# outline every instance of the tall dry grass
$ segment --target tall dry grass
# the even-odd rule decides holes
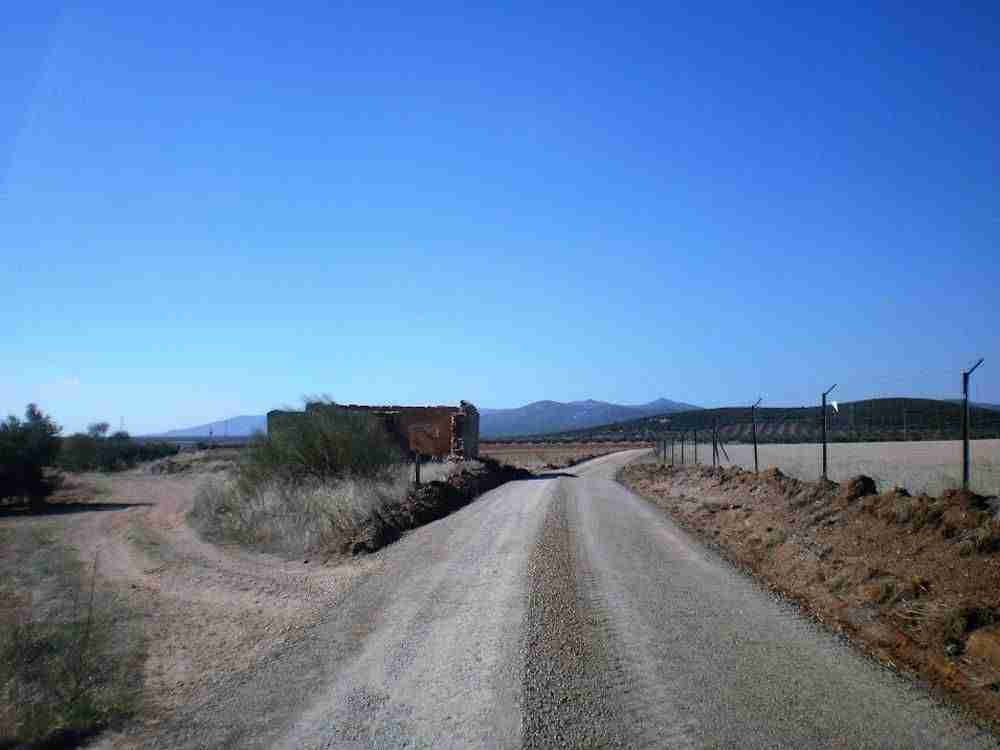
[[[62,605],[50,595],[38,599],[29,592],[0,591],[0,747],[73,747],[105,728],[133,715],[141,704],[145,647],[141,621],[114,594],[96,590],[96,560],[87,585],[76,573],[75,567],[60,558],[70,554],[53,545],[40,556],[37,552],[33,557],[50,566],[43,576],[44,588],[61,588],[59,596],[71,599]]]
[[[414,466],[396,465],[375,477],[345,476],[299,481],[277,478],[248,487],[233,479],[210,478],[198,488],[189,519],[205,538],[218,542],[236,544],[290,557],[344,549],[366,523],[381,512],[388,504],[403,501],[412,486]],[[481,467],[480,461],[430,462],[421,466],[421,482],[444,481],[455,472]]]

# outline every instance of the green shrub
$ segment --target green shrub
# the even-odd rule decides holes
[[[271,435],[259,435],[252,439],[239,465],[238,480],[240,491],[248,496],[262,486],[276,482],[295,484],[346,477],[370,479],[380,477],[403,460],[400,450],[380,420],[366,413],[334,410],[308,411],[292,425]]]
[[[45,477],[45,468],[54,464],[59,448],[58,434],[61,429],[34,404],[28,404],[23,421],[12,415],[0,424],[0,500],[11,498],[26,499],[33,504],[39,503],[52,492],[56,483]]]
[[[179,450],[177,446],[166,443],[147,443],[134,440],[125,432],[117,432],[108,437],[104,437],[104,432],[98,432],[93,424],[87,433],[77,433],[62,440],[58,458],[58,465],[64,470],[77,472],[88,471],[114,471],[130,468],[142,462],[154,460],[176,454]]]

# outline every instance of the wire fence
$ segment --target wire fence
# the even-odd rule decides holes
[[[827,393],[826,405],[819,393],[816,406],[785,408],[748,407],[705,410],[661,417],[655,436],[658,460],[677,465],[736,465],[751,470],[776,467],[787,475],[803,479],[826,478],[840,482],[862,473],[873,478],[882,492],[900,486],[912,493],[938,494],[965,486],[982,495],[1000,495],[1000,406],[980,402],[982,390],[970,387],[967,411],[963,393],[946,393],[937,398],[869,398],[840,402],[833,398],[837,390]]]

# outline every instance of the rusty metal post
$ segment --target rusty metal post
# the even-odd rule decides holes
[[[415,485],[419,487],[421,483],[420,474],[420,455],[418,451],[414,451],[415,480]]]

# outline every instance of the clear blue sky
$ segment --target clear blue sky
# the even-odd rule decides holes
[[[973,396],[1000,402],[1000,7],[996,2],[859,5],[827,3],[811,8],[605,3],[562,7],[541,3],[493,8],[275,3],[270,10],[212,3],[43,4],[10,4],[0,34],[0,251],[2,259],[0,413],[19,412],[36,400],[71,431],[99,418],[141,433],[267,410],[317,392],[353,402],[473,402],[497,408],[544,398],[644,402],[660,396],[707,405],[745,403],[762,393],[768,405],[811,403],[834,381],[841,399],[897,394],[956,396],[961,368],[985,355]]]

